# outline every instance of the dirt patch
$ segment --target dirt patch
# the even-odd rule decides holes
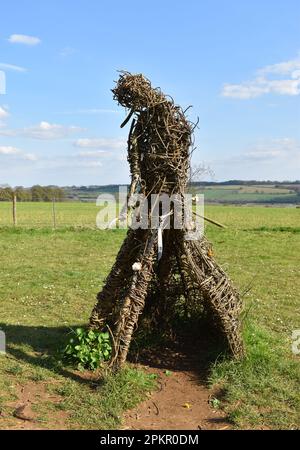
[[[201,352],[186,352],[175,345],[173,348],[162,349],[158,352],[149,352],[143,356],[144,362],[140,367],[147,372],[155,375],[159,388],[150,395],[148,399],[134,409],[126,413],[124,417],[124,429],[132,429],[155,430],[160,429],[169,430],[230,429],[232,426],[223,412],[216,408],[218,404],[218,393],[208,388],[206,382],[206,371],[201,358]]]
[[[47,411],[47,417],[41,418],[39,414],[35,411],[35,405],[48,404],[59,404],[62,400],[60,396],[47,392],[45,383],[41,382],[30,382],[16,387],[15,392],[17,397],[16,401],[6,403],[5,410],[0,412],[0,429],[37,429],[64,429],[68,428],[66,422],[68,418],[68,413],[64,411]]]

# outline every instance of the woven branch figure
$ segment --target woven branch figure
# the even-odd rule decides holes
[[[230,351],[234,357],[242,357],[244,353],[241,331],[240,315],[242,304],[238,293],[225,273],[213,258],[209,242],[203,237],[199,240],[185,240],[187,229],[174,229],[171,219],[171,228],[162,230],[163,252],[158,261],[158,230],[150,227],[146,229],[129,229],[125,240],[102,290],[98,295],[90,320],[90,327],[102,330],[107,327],[112,333],[114,344],[114,351],[111,362],[117,370],[126,360],[133,333],[137,326],[141,314],[150,316],[153,323],[160,324],[165,323],[173,316],[179,304],[192,313],[201,308],[209,314],[220,333],[225,337]],[[141,74],[133,75],[127,72],[122,72],[113,93],[115,101],[131,111],[123,126],[133,117],[128,138],[128,158],[132,179],[129,196],[135,193],[140,193],[148,197],[153,193],[184,196],[189,176],[193,125],[186,118],[181,108],[175,105],[172,99],[166,96],[157,88],[152,88],[150,81]]]

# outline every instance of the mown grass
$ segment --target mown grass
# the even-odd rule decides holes
[[[1,309],[0,314],[0,327],[5,331],[7,340],[7,357],[0,356],[0,400],[1,410],[11,414],[13,409],[6,406],[7,401],[16,398],[17,386],[32,382],[43,383],[47,391],[56,393],[62,396],[62,401],[56,406],[50,402],[41,401],[35,407],[40,422],[45,428],[53,426],[51,419],[52,412],[57,408],[67,411],[70,416],[68,426],[72,428],[115,428],[121,426],[121,412],[141,401],[153,385],[153,381],[143,373],[133,368],[127,368],[116,377],[107,374],[100,382],[92,383],[86,375],[75,371],[63,361],[61,351],[66,344],[70,330],[86,324],[95,300],[95,296],[112,264],[116,253],[124,237],[124,231],[97,232],[86,230],[76,231],[68,229],[56,231],[49,229],[13,229],[5,228],[0,230],[1,273],[0,282]]]
[[[120,426],[122,411],[141,400],[153,386],[151,379],[129,365],[126,370],[116,377],[107,376],[94,384],[82,374],[65,365],[59,352],[65,344],[69,329],[86,323],[100,287],[112,264],[125,235],[125,230],[102,231],[86,228],[62,228],[54,231],[50,228],[21,228],[0,227],[0,256],[1,260],[0,283],[0,323],[7,336],[7,357],[0,356],[0,402],[2,411],[13,412],[5,403],[15,398],[18,386],[28,382],[43,383],[47,391],[61,395],[62,401],[56,406],[49,402],[39,402],[35,407],[44,427],[51,427],[51,412],[59,408],[69,413],[68,428],[112,428]],[[245,338],[247,346],[247,358],[240,362],[218,359],[212,368],[210,382],[221,389],[220,404],[227,412],[237,427],[299,428],[299,356],[292,355],[291,336],[293,330],[300,329],[299,304],[300,281],[299,256],[300,233],[299,228],[300,209],[290,208],[232,207],[210,206],[205,209],[207,215],[227,225],[227,229],[222,230],[209,225],[207,229],[208,236],[214,244],[215,255],[244,294],[246,316],[245,323]]]
[[[240,228],[241,225],[247,226],[247,220],[250,221],[249,226],[257,226],[261,225],[270,226],[299,226],[300,209],[291,213],[286,213],[286,208],[262,207],[253,211],[253,206],[244,206],[242,210],[237,206],[229,205],[223,208],[218,205],[208,205],[206,208],[208,215],[214,214],[215,219],[222,219],[232,227]],[[104,206],[97,206],[95,202],[64,202],[55,204],[56,218],[56,227],[65,229],[71,227],[96,229],[96,219],[97,215]],[[25,228],[53,228],[53,211],[51,202],[19,202],[17,205],[17,219],[18,227]],[[11,226],[13,222],[12,217],[12,204],[9,202],[0,202],[0,227]],[[228,189],[215,189],[224,197],[216,198],[218,200],[235,200],[226,197]],[[107,209],[107,205],[105,206],[111,221],[115,216],[115,207],[111,204]],[[204,197],[205,201],[214,200],[210,195],[214,195],[212,190],[206,189]],[[235,194],[234,195],[243,197],[247,201],[251,202],[251,198],[247,199],[243,196],[249,194]],[[285,198],[288,200],[288,195],[296,196],[296,194],[287,194]],[[289,225],[286,221],[292,222]],[[276,198],[280,196],[277,193]]]
[[[247,348],[247,358],[240,362],[219,359],[212,369],[211,383],[220,387],[222,394],[221,403],[237,427],[246,428],[300,428],[300,397],[299,393],[300,371],[299,356],[292,355],[291,340],[292,331],[300,328],[300,304],[299,297],[300,289],[299,246],[300,242],[299,225],[299,209],[257,208],[245,208],[217,207],[208,214],[226,223],[231,222],[230,229],[220,231],[209,226],[209,236],[215,245],[216,256],[230,274],[244,295],[246,319],[244,325],[244,331]]]
[[[245,359],[239,362],[227,359],[216,362],[212,368],[210,379],[211,384],[220,388],[220,404],[227,411],[229,419],[238,427],[243,428],[298,429],[300,424],[299,414],[300,410],[299,385],[300,380],[299,367],[299,362],[292,358],[289,354],[287,346],[283,344],[284,340],[264,328],[248,323],[245,328],[244,335],[247,347],[247,355]]]
[[[96,206],[96,202],[87,203],[73,202],[57,202],[55,205],[56,219],[56,224],[58,228],[72,227],[87,227],[96,228],[96,215],[100,208]],[[17,205],[17,218],[19,227],[35,228],[39,227],[43,228],[46,227],[53,228],[53,208],[51,202],[19,202]],[[12,205],[8,202],[0,202],[0,226],[10,226],[12,223]]]

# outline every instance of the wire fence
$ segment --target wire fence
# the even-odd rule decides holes
[[[28,228],[60,228],[73,227],[96,228],[96,218],[101,208],[96,205],[96,198],[94,202],[18,202],[15,206],[15,213],[13,202],[0,202],[0,227],[5,227],[14,226]]]
[[[107,202],[102,199],[99,204],[96,204],[96,197],[95,200],[90,202],[54,202],[16,202],[15,200],[11,202],[0,202],[0,227],[16,227],[32,229],[33,228],[47,228],[58,229],[74,227],[75,228],[104,229],[110,224],[114,227],[127,228],[126,221],[114,221],[120,215],[123,204],[116,202]]]

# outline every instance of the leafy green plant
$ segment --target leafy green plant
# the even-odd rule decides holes
[[[79,370],[87,369],[94,370],[98,368],[103,362],[109,360],[111,355],[112,349],[110,337],[108,332],[103,332],[92,330],[87,330],[82,328],[78,328],[73,331],[73,336],[69,341],[64,350],[64,355],[66,359],[77,365]]]
[[[214,397],[210,399],[210,404],[213,409],[219,409],[221,405],[221,404],[220,400]]]

